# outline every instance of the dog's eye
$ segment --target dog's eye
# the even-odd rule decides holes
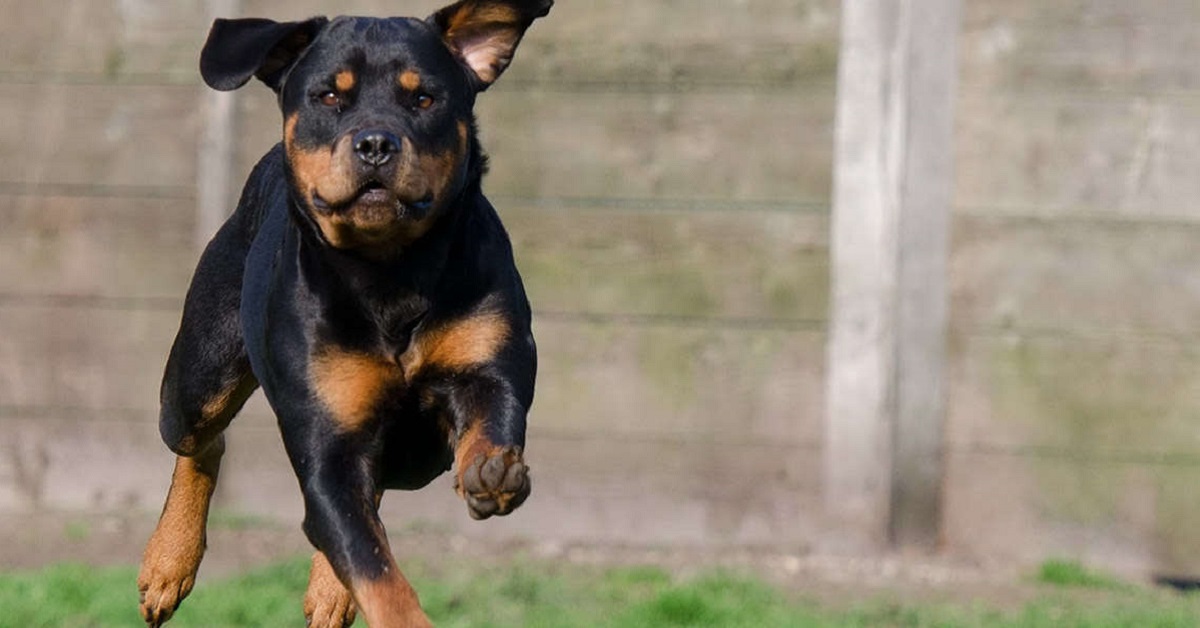
[[[434,101],[433,97],[427,94],[422,93],[417,95],[415,101],[416,107],[420,109],[428,109],[433,105]]]
[[[342,104],[342,99],[335,91],[327,91],[320,94],[317,99],[323,106],[334,108],[340,108]]]

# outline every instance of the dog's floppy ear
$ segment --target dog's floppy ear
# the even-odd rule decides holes
[[[477,81],[476,87],[481,91],[491,85],[508,66],[518,45],[526,30],[534,20],[547,15],[554,0],[462,0],[440,10],[430,17],[429,21],[441,34],[447,45],[472,72]]]
[[[282,23],[260,18],[218,19],[214,22],[200,56],[200,70],[205,83],[216,90],[229,91],[242,86],[254,75],[274,90],[278,91],[287,72],[328,21],[326,17],[315,17],[304,21]]]

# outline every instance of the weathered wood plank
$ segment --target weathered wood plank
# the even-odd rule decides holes
[[[1200,467],[1099,463],[1059,458],[1039,458],[952,450],[948,456],[944,549],[953,555],[1003,563],[1033,565],[1050,555],[1071,557],[1088,564],[1101,565],[1128,577],[1142,579],[1153,573],[1193,573],[1200,568],[1200,535],[1191,523],[1199,515],[1193,487],[1200,478]]]
[[[631,326],[621,322],[587,322],[540,317],[535,320],[541,363],[535,420],[547,429],[574,434],[619,434],[692,439],[781,440],[814,444],[818,439],[821,396],[821,334],[812,332],[750,328],[680,327],[666,323]],[[118,409],[154,414],[163,364],[179,321],[175,311],[106,310],[80,307],[0,305],[0,402],[0,406],[32,409]]]
[[[538,310],[618,314],[751,318],[804,322],[825,320],[827,307],[828,279],[825,217],[801,213],[779,212],[716,212],[609,210],[528,210],[501,207],[532,302]]]
[[[501,207],[531,299],[540,311],[605,314],[734,318],[817,324],[825,317],[827,298],[826,218],[820,215],[779,211],[739,212],[648,211],[596,208],[535,208],[516,205]],[[143,200],[0,196],[0,293],[10,298],[71,295],[125,299],[182,299],[198,254],[189,247],[194,220],[189,203]]]
[[[50,196],[0,196],[0,292],[9,295],[80,295],[133,298],[175,298],[181,301],[198,255],[191,247],[190,235],[195,220],[192,202],[151,199],[89,198],[69,198]]]
[[[1194,175],[1194,156],[1200,149],[1200,109],[1181,103],[1158,103],[1130,98],[1099,102],[1086,99],[1031,98],[1019,95],[968,93],[960,101],[957,143],[958,169],[956,205],[980,211],[1011,211],[1031,213],[1100,212],[1131,217],[1164,216],[1198,216],[1196,207],[1185,200],[1200,195],[1200,181]]]
[[[0,37],[0,71],[29,75],[67,73],[81,73],[111,78],[126,74],[159,73],[183,80],[196,73],[198,53],[207,33],[203,0],[181,0],[169,2],[150,0],[47,0],[35,3],[7,0],[0,2],[0,11],[4,16],[4,37]]]
[[[523,46],[518,62],[504,83],[535,81],[544,83],[637,85],[644,84],[754,84],[777,87],[830,82],[835,67],[836,3],[831,1],[759,0],[732,12],[719,2],[693,2],[674,7],[647,7],[626,1],[595,8],[585,3],[558,4],[551,19],[540,22]],[[48,74],[56,80],[197,82],[196,62],[209,26],[201,0],[179,3],[95,1],[81,4],[55,0],[49,6],[17,3],[12,12],[13,36],[0,43],[0,72],[8,73],[8,80],[31,81]],[[390,15],[399,11],[394,2],[375,1],[344,2],[334,7],[323,1],[286,3],[275,1],[250,3],[240,14],[293,20],[324,13]],[[426,15],[442,4],[428,3],[400,8],[399,12]],[[49,12],[65,16],[65,22],[43,19]],[[762,14],[770,12],[769,31],[763,28]],[[46,54],[45,42],[52,39],[56,45]]]
[[[0,126],[0,158],[5,164],[3,182],[79,184],[97,184],[113,186],[174,186],[192,189],[195,178],[198,88],[186,85],[171,87],[80,85],[46,85],[0,91],[0,117],[11,122]]]
[[[955,223],[951,266],[953,310],[956,328],[963,330],[1008,328],[1063,332],[1096,330],[1141,331],[1191,335],[1200,330],[1200,287],[1194,270],[1200,265],[1200,229],[1169,223],[1043,221],[1015,220],[960,216]]]
[[[382,518],[396,532],[408,525],[436,525],[438,529],[471,536],[535,537],[544,541],[627,541],[633,537],[646,544],[740,543],[791,548],[812,542],[816,493],[817,457],[787,442],[761,444],[633,441],[599,438],[580,440],[531,432],[527,456],[536,479],[535,495],[516,514],[485,526],[473,525],[446,476],[418,493],[387,493]],[[89,512],[158,512],[169,483],[172,456],[159,441],[153,421],[79,423],[71,417],[43,417],[36,419],[5,419],[6,447],[0,448],[0,512],[23,513],[41,508]],[[300,492],[273,425],[233,425],[214,506],[221,511],[256,515],[298,526],[302,516]],[[80,469],[104,469],[103,473],[79,473]]]
[[[830,28],[839,13],[837,0],[747,0],[734,6],[720,0],[664,0],[651,4],[634,0],[615,0],[602,4],[564,0],[555,5],[549,17],[537,23],[533,31],[537,38],[566,37],[572,40],[591,40],[612,39],[616,41],[685,39],[698,37],[735,39],[742,37],[787,40]],[[401,5],[385,0],[347,0],[333,8],[323,0],[298,0],[287,2],[276,0],[246,0],[243,4],[244,15],[270,15],[282,19],[294,19],[323,14],[372,15],[409,15],[423,17],[448,4],[449,0],[422,0]]]
[[[484,146],[493,157],[485,188],[491,194],[519,196],[718,199],[814,201],[827,198],[830,182],[830,147],[832,127],[832,92],[798,101],[795,95],[772,93],[687,94],[578,94],[531,91],[483,94],[478,105]],[[241,171],[248,170],[281,136],[281,118],[273,99],[266,89],[256,89],[243,100]]]
[[[537,25],[504,84],[533,81],[550,85],[606,84],[620,89],[628,86],[750,85],[773,89],[828,84],[835,69],[838,4],[832,0],[755,0],[735,7],[712,0],[647,4],[621,0],[603,5],[558,3],[550,18]],[[1112,0],[1079,0],[1050,3],[1022,0],[968,2],[961,55],[968,84],[984,89],[1105,90],[1200,90],[1200,71],[1187,61],[1200,53],[1200,38],[1190,26],[1200,18],[1200,11],[1190,1],[1174,0],[1147,6]],[[47,74],[99,80],[149,80],[197,83],[196,61],[208,27],[202,0],[172,3],[102,0],[83,3],[55,0],[38,4],[7,2],[7,35],[0,43],[0,71],[21,82]],[[250,2],[240,14],[291,20],[323,13],[390,15],[399,12],[425,16],[443,3],[421,2],[398,10],[394,2],[363,0],[341,3],[335,8],[320,0],[284,3],[276,0]]]
[[[954,377],[950,391],[950,417],[946,440],[956,447],[979,446],[1015,450],[1024,449],[1074,453],[1081,456],[1129,459],[1200,455],[1200,438],[1196,433],[1194,417],[1200,408],[1200,394],[1194,385],[1200,374],[1200,354],[1188,343],[1148,340],[1130,336],[1028,337],[999,335],[956,336],[952,360]]]
[[[157,406],[159,383],[163,366],[179,321],[178,312],[131,309],[100,310],[84,307],[41,305],[26,306],[4,304],[0,308],[0,385],[0,406],[33,406],[76,407],[82,409],[111,408],[151,409]],[[89,417],[78,416],[82,422]]]

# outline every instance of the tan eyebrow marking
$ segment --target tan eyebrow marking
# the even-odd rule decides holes
[[[406,70],[398,76],[398,82],[401,87],[409,91],[417,91],[421,84],[421,78],[419,74],[412,70]]]

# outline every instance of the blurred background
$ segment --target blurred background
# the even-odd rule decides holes
[[[475,523],[446,480],[415,494],[389,494],[384,506],[389,529],[435,529],[472,539],[622,546],[763,549],[807,556],[833,546],[825,482],[826,407],[832,197],[840,17],[839,0],[564,0],[530,31],[508,73],[478,101],[482,137],[493,167],[484,187],[508,226],[534,309],[541,364],[528,440],[535,492],[523,509],[505,520]],[[1059,555],[1127,574],[1200,574],[1200,272],[1200,175],[1200,6],[1191,0],[962,0],[957,48],[945,362],[932,539],[920,552],[979,565],[1026,565]],[[195,67],[213,13],[292,19],[318,14],[428,15],[440,2],[229,0],[0,0],[0,451],[0,508],[6,565],[38,565],[68,522],[154,521],[167,489],[173,458],[159,440],[156,423],[158,382],[198,251],[233,202],[252,164],[280,138],[281,121],[271,93],[257,82],[224,99],[205,91]],[[233,426],[214,507],[228,520],[273,521],[298,529],[301,499],[268,408],[258,394]],[[148,526],[129,533],[134,563]],[[869,551],[901,551],[884,536]]]

